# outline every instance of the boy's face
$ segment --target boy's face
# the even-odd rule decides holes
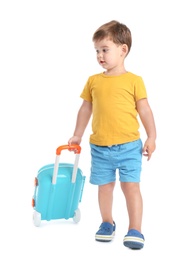
[[[123,64],[124,59],[126,55],[126,54],[124,46],[126,45],[118,45],[114,43],[113,42],[113,41],[108,38],[106,38],[104,39],[93,43],[96,50],[97,56],[97,60],[98,62],[104,69],[109,70],[113,68]]]

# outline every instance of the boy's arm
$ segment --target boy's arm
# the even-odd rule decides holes
[[[137,101],[136,107],[137,105],[137,110],[140,117],[142,123],[145,129],[147,135],[147,139],[145,142],[143,149],[143,155],[148,157],[146,158],[149,160],[156,147],[155,140],[156,142],[156,128],[153,114],[148,102],[147,98]]]
[[[87,125],[91,116],[92,112],[92,103],[84,100],[78,112],[77,117],[76,124],[73,136],[69,139],[68,143],[69,145],[74,144],[80,144],[81,142],[81,140]]]

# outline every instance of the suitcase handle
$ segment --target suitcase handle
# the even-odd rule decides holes
[[[80,154],[81,150],[81,147],[79,145],[73,144],[71,145],[65,145],[59,146],[56,150],[56,158],[54,168],[52,182],[52,184],[56,185],[57,176],[58,172],[59,162],[61,151],[66,149],[70,151],[74,151],[75,155],[76,153],[74,166],[73,168],[72,179],[72,183],[75,183],[76,179],[77,172],[79,159]]]
[[[60,155],[62,150],[68,149],[70,151],[74,151],[75,154],[80,154],[81,150],[81,147],[79,145],[73,144],[71,145],[65,145],[59,146],[56,150],[56,154],[59,155]]]

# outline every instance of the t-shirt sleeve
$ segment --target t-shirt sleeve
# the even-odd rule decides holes
[[[80,97],[85,100],[89,102],[92,102],[92,98],[90,88],[90,78],[89,78],[86,83],[81,93]]]
[[[147,98],[147,93],[145,85],[143,80],[142,77],[138,76],[140,77],[136,77],[138,78],[136,79],[134,88],[135,100],[137,101],[144,98]]]

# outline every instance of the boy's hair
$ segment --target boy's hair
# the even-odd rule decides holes
[[[97,29],[93,35],[93,37],[92,39],[94,42],[103,40],[104,38],[108,38],[114,42],[116,44],[126,44],[128,47],[128,54],[131,48],[132,42],[132,37],[130,29],[124,24],[121,23],[115,20],[113,20],[109,22],[104,24]]]

